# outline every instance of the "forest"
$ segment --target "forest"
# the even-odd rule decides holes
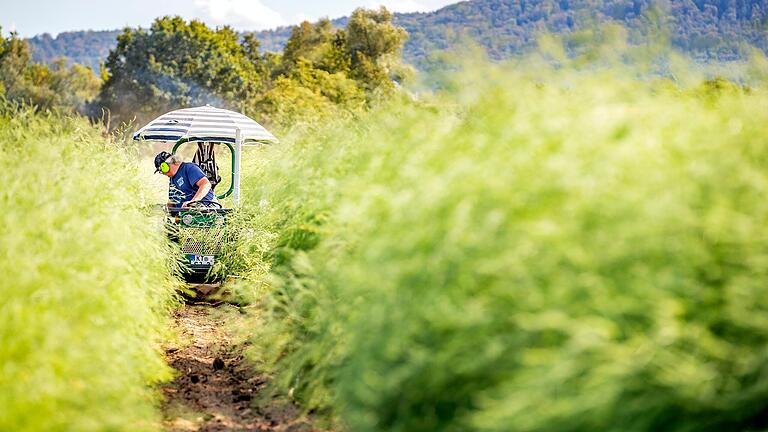
[[[472,0],[451,5],[430,13],[395,13],[393,22],[407,31],[410,36],[404,45],[403,56],[406,62],[422,69],[430,67],[430,54],[437,50],[443,50],[463,44],[469,38],[484,48],[492,59],[500,60],[523,54],[534,47],[537,36],[543,32],[562,34],[569,34],[596,24],[615,23],[627,27],[632,34],[632,40],[637,43],[645,39],[651,27],[668,36],[674,46],[688,53],[699,61],[734,61],[748,58],[748,45],[768,52],[768,4],[759,0],[690,0],[662,2],[651,0],[612,0],[608,1],[564,0],[527,1],[523,0]],[[50,62],[59,57],[66,57],[76,62],[90,66],[97,72],[99,63],[105,61],[107,52],[115,46],[117,31],[84,31],[63,33],[54,38],[49,35],[42,35],[29,39],[34,60],[42,62]],[[281,52],[291,34],[291,26],[276,29],[254,32],[264,51]],[[331,20],[334,27],[343,28],[349,17]]]

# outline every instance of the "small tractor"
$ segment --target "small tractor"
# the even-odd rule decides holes
[[[183,264],[190,276],[210,275],[226,242],[233,240],[227,229],[228,216],[240,201],[240,168],[243,146],[273,144],[279,142],[270,132],[249,117],[239,113],[206,105],[199,107],[175,110],[159,116],[134,133],[134,140],[172,144],[171,154],[175,154],[182,145],[196,145],[197,149],[192,162],[198,165],[211,183],[217,200],[196,202],[187,207],[164,206],[169,236],[179,244],[184,258]],[[215,151],[217,147],[226,147],[231,152],[231,182],[227,191],[216,195],[215,188],[221,181]],[[224,208],[219,201],[232,195],[232,208]]]

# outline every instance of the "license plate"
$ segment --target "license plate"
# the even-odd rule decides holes
[[[191,265],[214,265],[214,255],[188,255],[189,260]]]

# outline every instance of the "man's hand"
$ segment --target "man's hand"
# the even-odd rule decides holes
[[[193,203],[198,202],[198,200],[190,200],[190,201],[183,202],[181,207],[184,208],[188,207],[189,205]]]

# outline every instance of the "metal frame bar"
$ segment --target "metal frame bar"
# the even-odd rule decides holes
[[[234,194],[233,196],[234,206],[238,205],[240,197],[240,173],[242,150],[242,130],[238,127],[235,134],[235,148],[233,168],[233,182]]]
[[[219,200],[227,197],[235,192],[235,184],[236,180],[239,188],[239,166],[236,167],[236,160],[239,159],[238,152],[235,151],[235,147],[230,142],[222,140],[218,141],[214,139],[203,141],[206,142],[212,142],[218,144],[225,144],[231,152],[232,156],[231,160],[232,168],[232,176],[229,188],[226,192],[221,195],[215,195]],[[199,140],[190,141],[189,138],[182,138],[173,146],[171,154],[175,154],[178,148],[182,145],[191,142],[196,142]],[[235,201],[237,205],[238,197],[236,194]],[[239,128],[238,130],[238,137],[239,135]],[[236,142],[240,140],[236,140]]]

